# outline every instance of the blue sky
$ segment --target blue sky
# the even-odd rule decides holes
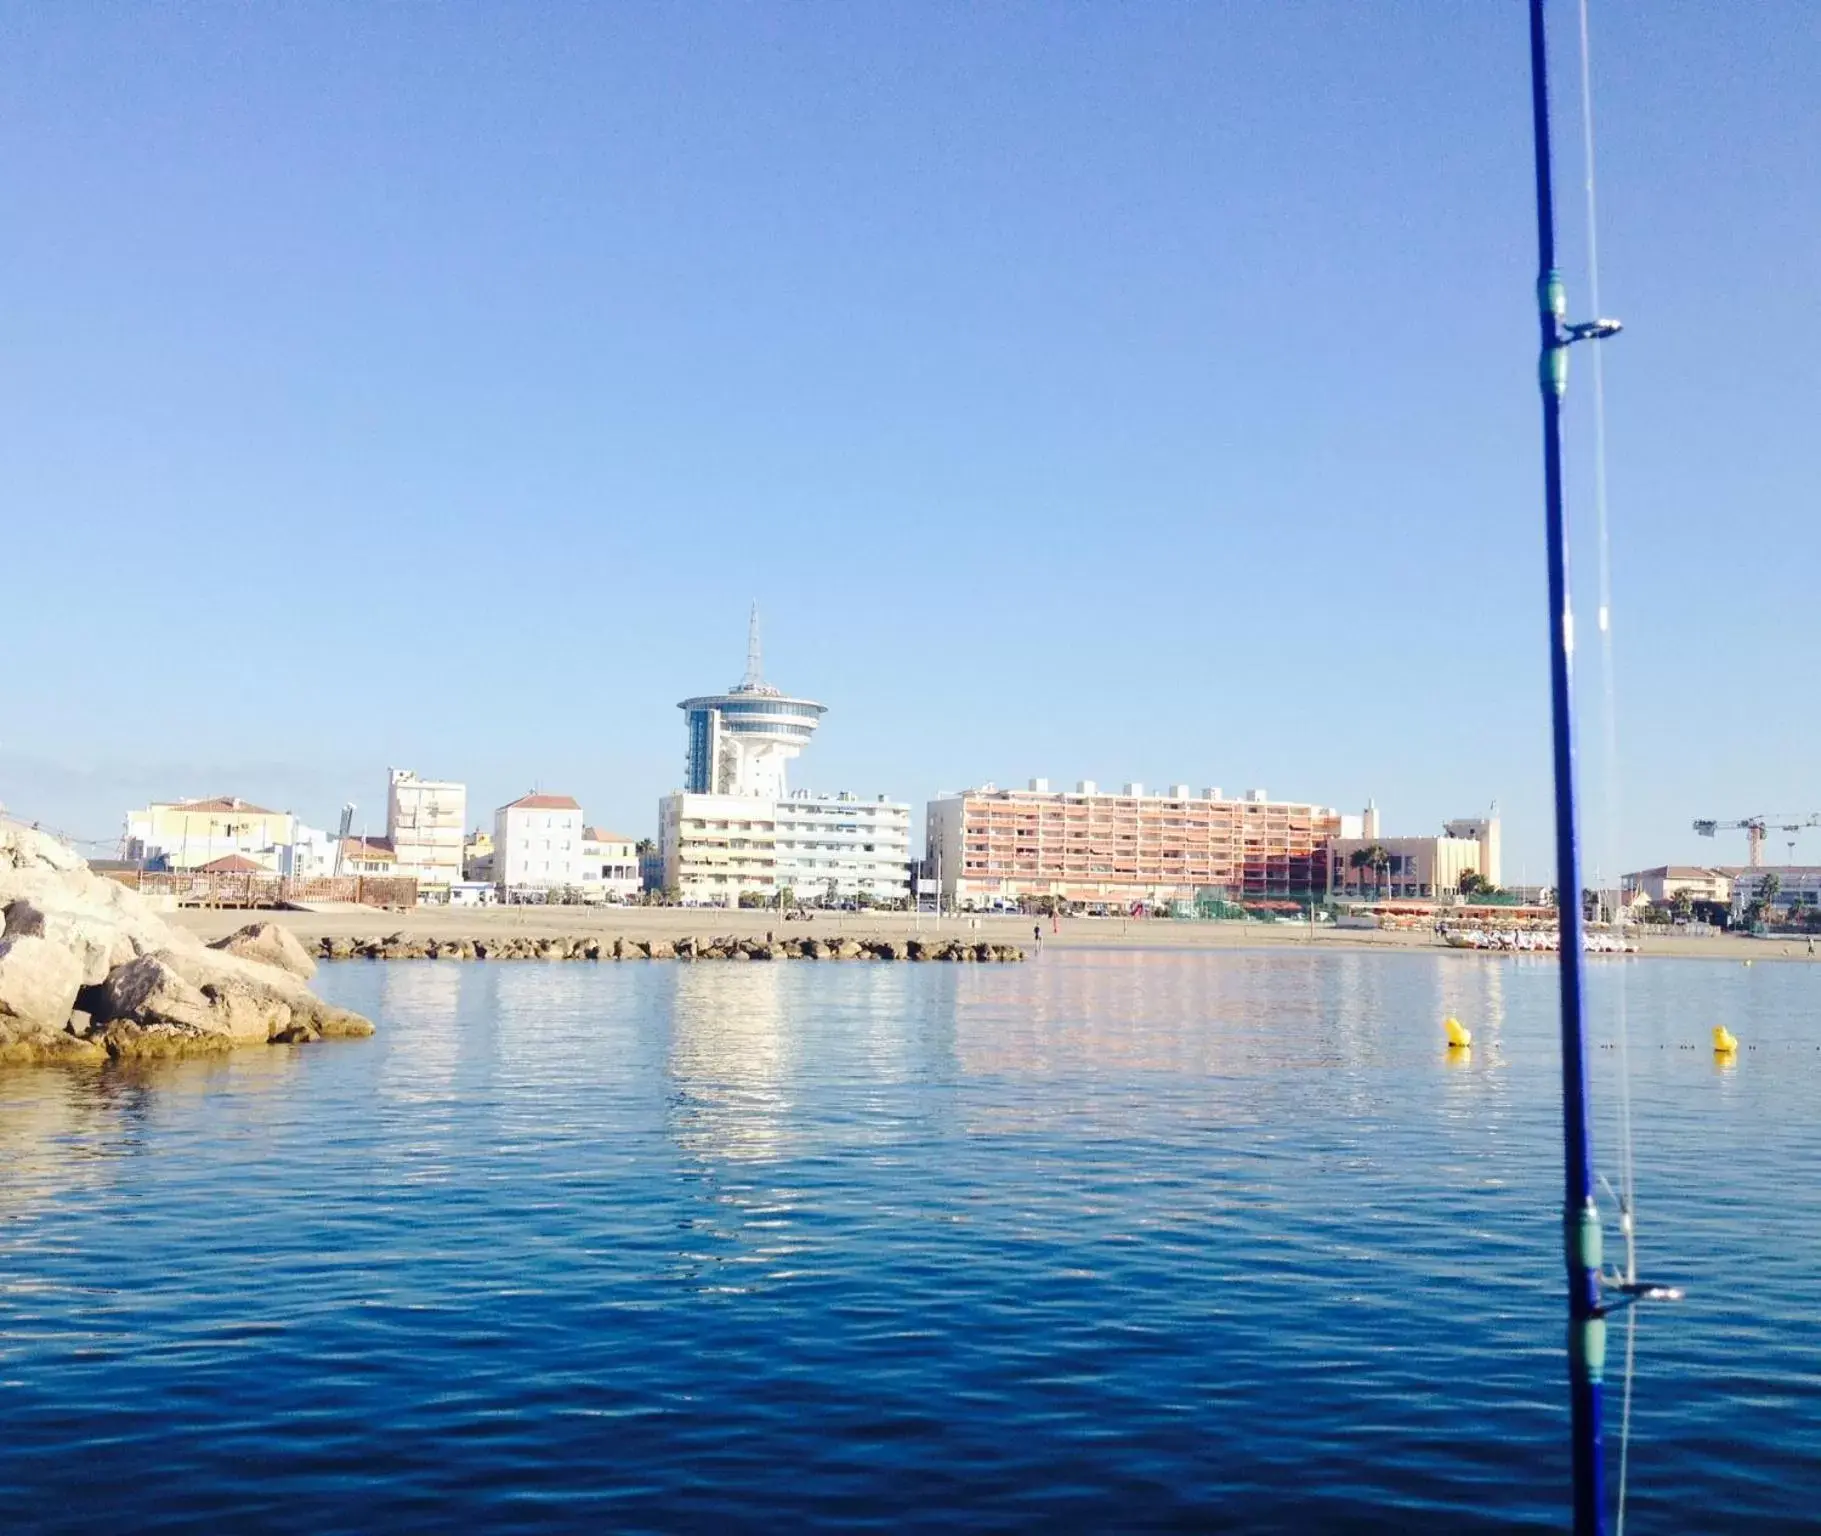
[[[1258,4],[1194,6],[16,6],[0,22],[0,578],[7,595],[0,715],[0,802],[87,836],[109,836],[146,795],[237,793],[329,820],[344,797],[380,808],[388,763],[468,780],[477,814],[533,785],[576,793],[596,820],[644,834],[682,762],[681,698],[739,676],[747,602],[762,603],[772,679],[831,707],[795,782],[910,797],[986,780],[1193,781],[1355,807],[1375,795],[1393,832],[1501,803],[1512,877],[1542,878],[1549,837],[1525,28],[1521,3]],[[1690,818],[1821,808],[1817,593],[1821,13],[1809,5],[1608,4],[1594,10],[1605,307],[1628,324],[1607,352],[1617,604],[1621,862],[1742,857],[1743,842],[1694,839]],[[1582,251],[1571,9],[1558,5],[1558,145],[1567,256]],[[1569,426],[1581,531],[1591,529],[1584,359]]]

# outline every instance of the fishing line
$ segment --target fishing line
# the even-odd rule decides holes
[[[1602,862],[1609,874],[1616,869],[1619,813],[1618,752],[1612,614],[1612,558],[1609,510],[1603,362],[1604,348],[1590,348],[1593,374],[1593,461],[1598,553],[1598,621],[1603,700]],[[1582,127],[1585,179],[1588,278],[1594,315],[1601,314],[1597,224],[1597,199],[1588,17],[1589,0],[1579,0]],[[1635,1171],[1632,1124],[1626,967],[1620,966],[1618,977],[1618,1041],[1620,1049],[1621,1187],[1624,1209],[1635,1213]],[[1637,1280],[1628,1243],[1627,1282]],[[1622,933],[1626,919],[1622,901],[1614,917]]]
[[[1624,1536],[1628,1483],[1629,1457],[1629,1441],[1632,1411],[1637,1332],[1639,1308],[1634,1305],[1627,1309],[1626,1341],[1621,1418],[1619,1464],[1615,1514],[1615,1536]]]
[[[1598,558],[1598,623],[1603,700],[1602,866],[1609,879],[1616,867],[1619,807],[1617,768],[1616,694],[1612,618],[1612,566],[1609,512],[1603,362],[1604,348],[1590,348],[1593,377],[1593,462]],[[1581,96],[1589,294],[1593,314],[1602,315],[1599,276],[1595,147],[1590,73],[1589,0],[1579,0]],[[1620,1047],[1621,1189],[1628,1208],[1635,1199],[1635,1180],[1632,1141],[1625,969],[1619,968],[1618,1034]],[[1614,918],[1622,934],[1626,918],[1622,900]]]
[[[1592,351],[1593,413],[1593,470],[1597,537],[1598,625],[1603,702],[1602,868],[1609,880],[1617,871],[1619,797],[1615,678],[1612,614],[1612,567],[1608,493],[1603,348],[1595,345]],[[1621,1231],[1625,1245],[1625,1282],[1637,1283],[1635,1187],[1628,1011],[1628,965],[1618,963],[1616,1010],[1621,1159],[1619,1204]],[[1596,166],[1590,57],[1589,0],[1579,0],[1580,92],[1589,299],[1594,317],[1603,316],[1599,277]],[[1628,1306],[1614,1536],[1623,1536],[1628,1492],[1629,1444],[1635,1376],[1637,1306]],[[1627,916],[1622,893],[1613,918],[1622,950]]]

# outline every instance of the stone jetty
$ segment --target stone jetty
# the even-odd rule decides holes
[[[1026,956],[1020,946],[926,936],[849,938],[811,936],[755,939],[734,937],[682,937],[674,940],[592,936],[552,937],[493,935],[477,938],[425,938],[396,933],[382,937],[320,937],[315,953],[322,960],[362,959],[539,960],[629,961],[648,960],[719,960],[757,962],[791,959],[972,962],[997,963],[1022,961]]]
[[[211,945],[169,925],[141,895],[93,873],[79,854],[37,829],[0,819],[0,1064],[101,1062],[111,1058],[169,1057],[224,1051],[241,1045],[291,1044],[372,1034],[370,1021],[318,999],[306,985],[316,966],[302,944],[274,924],[253,923]]]

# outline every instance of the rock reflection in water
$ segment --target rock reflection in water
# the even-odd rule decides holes
[[[74,1068],[0,1068],[0,1220],[105,1181],[119,1161],[137,1155],[154,1141],[159,1121],[181,1122],[195,1111],[183,1101],[211,1095],[282,1094],[297,1070],[296,1047],[272,1047],[172,1060],[143,1060]]]

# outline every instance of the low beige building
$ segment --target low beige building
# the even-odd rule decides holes
[[[298,819],[289,811],[272,811],[232,796],[156,803],[128,814],[123,857],[142,864],[174,870],[200,869],[219,860],[237,856],[276,872],[281,863],[281,851],[296,841]]]
[[[1669,907],[1685,891],[1691,900],[1730,903],[1733,893],[1735,877],[1741,872],[1735,868],[1666,865],[1627,874],[1622,877],[1624,894],[1628,904],[1642,899],[1654,906]]]
[[[582,861],[581,888],[587,898],[594,901],[624,902],[636,899],[640,892],[639,858],[635,841],[618,833],[595,827],[584,827],[582,835]]]
[[[1390,899],[1439,900],[1457,895],[1462,878],[1472,872],[1496,887],[1500,882],[1500,823],[1497,815],[1447,822],[1440,836],[1336,838],[1331,845],[1333,894],[1338,898],[1357,900]],[[1387,857],[1383,865],[1356,865],[1355,856],[1375,848],[1382,849]]]
[[[494,883],[494,841],[491,833],[477,828],[464,842],[462,861],[463,881],[471,883]]]
[[[400,873],[396,854],[390,840],[385,838],[351,837],[343,840],[340,851],[338,874],[364,876],[390,876]]]

